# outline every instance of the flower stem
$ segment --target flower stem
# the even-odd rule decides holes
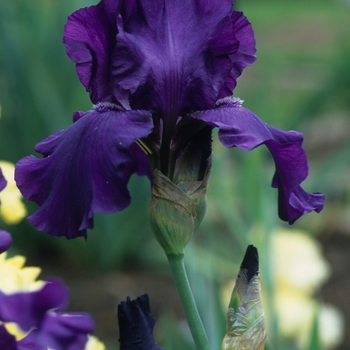
[[[167,255],[170,266],[177,290],[185,315],[191,332],[195,343],[198,350],[211,350],[211,347],[209,343],[208,339],[198,312],[194,298],[192,292],[188,279],[184,264],[184,254],[180,255]]]

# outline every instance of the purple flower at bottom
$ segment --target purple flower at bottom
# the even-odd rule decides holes
[[[31,349],[38,350],[51,348],[57,350],[83,350],[88,339],[88,335],[94,330],[94,323],[91,317],[85,314],[71,313],[60,312],[66,304],[68,299],[68,293],[66,288],[61,281],[48,281],[41,290],[6,294],[0,291],[0,322],[15,322],[25,332],[30,332],[24,338],[17,342],[13,336],[9,334],[4,326],[0,326],[0,348],[8,350],[22,350]]]
[[[118,306],[118,316],[120,335],[120,350],[164,350],[156,345],[153,335],[153,330],[155,323],[155,319],[151,314],[148,295],[145,294],[132,301],[128,296],[126,302],[121,302]]]
[[[312,211],[318,212],[323,208],[324,196],[319,193],[310,194],[299,187],[308,175],[307,158],[301,146],[302,135],[294,131],[283,132],[266,124],[250,111],[242,107],[239,101],[231,97],[238,78],[244,69],[255,61],[255,40],[251,25],[242,13],[234,10],[232,0],[101,0],[100,4],[75,11],[68,19],[63,35],[68,55],[76,64],[77,73],[94,104],[94,109],[85,113],[76,112],[71,126],[52,135],[38,144],[35,149],[43,158],[29,156],[19,161],[16,168],[16,183],[25,197],[37,203],[41,208],[28,219],[35,227],[52,235],[73,238],[86,235],[86,230],[93,227],[93,215],[98,212],[110,213],[122,210],[130,204],[130,197],[127,185],[132,174],[147,175],[152,183],[152,171],[157,169],[175,183],[180,169],[192,174],[196,172],[188,161],[182,162],[183,158],[194,159],[197,154],[187,157],[190,150],[201,153],[199,145],[211,143],[211,128],[218,127],[221,142],[227,147],[239,147],[247,151],[264,144],[271,153],[276,165],[272,186],[278,189],[279,214],[282,220],[292,223],[302,215]],[[195,164],[201,169],[191,181],[202,181],[204,163],[209,158],[207,153],[198,155]]]

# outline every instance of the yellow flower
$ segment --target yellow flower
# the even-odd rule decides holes
[[[42,270],[38,267],[23,267],[26,261],[25,257],[19,255],[8,259],[6,259],[6,252],[0,255],[0,290],[5,293],[8,294],[25,291],[32,291],[39,290],[44,284],[44,282],[39,280],[38,282],[36,279]]]
[[[41,271],[40,267],[24,267],[26,257],[18,255],[8,259],[6,259],[7,252],[5,252],[0,255],[0,289],[3,293],[10,294],[20,292],[30,292],[38,290],[44,286],[45,282],[41,280],[36,280]],[[28,333],[23,332],[19,326],[15,323],[8,323],[10,322],[4,324],[8,332],[15,336],[18,341],[25,337]],[[87,343],[84,350],[105,350],[105,345],[95,337],[90,335]],[[1,320],[0,324],[2,324]]]
[[[4,176],[7,181],[7,185],[0,193],[0,199],[1,203],[0,210],[0,214],[6,224],[16,224],[25,217],[26,213],[26,209],[24,205],[21,200],[22,196],[19,190],[16,185],[14,178],[14,164],[4,161],[0,161],[0,167],[2,172]]]
[[[95,337],[90,335],[88,339],[88,341],[85,347],[85,350],[105,350],[106,348],[104,344]]]
[[[0,289],[3,293],[10,294],[18,292],[31,291],[39,290],[43,286],[45,282],[36,280],[41,271],[41,269],[37,267],[23,267],[26,260],[24,256],[15,256],[6,260],[6,252],[0,255]],[[5,323],[5,326],[8,331],[15,336],[18,341],[26,335],[15,323]]]
[[[330,268],[322,254],[321,247],[315,239],[306,233],[298,230],[284,230],[280,229],[272,235],[271,246],[271,261],[273,272],[274,287],[275,293],[274,301],[277,313],[279,327],[283,337],[296,339],[300,347],[303,349],[309,340],[311,329],[315,315],[318,315],[318,320],[320,329],[321,341],[325,349],[330,349],[342,341],[343,326],[341,314],[334,308],[325,304],[321,304],[312,297],[330,275]],[[338,325],[336,327],[331,327],[330,323]]]

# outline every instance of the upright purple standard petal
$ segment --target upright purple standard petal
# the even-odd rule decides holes
[[[110,213],[122,210],[130,204],[130,196],[127,188],[127,184],[132,172],[142,173],[138,163],[135,158],[136,153],[129,150],[138,138],[146,137],[152,130],[153,125],[150,113],[145,111],[119,111],[111,109],[109,104],[99,104],[94,110],[76,116],[76,122],[71,126],[52,135],[37,145],[36,150],[43,155],[42,160],[30,155],[17,163],[15,176],[18,186],[26,198],[36,202],[41,208],[28,219],[37,229],[45,231],[54,236],[65,236],[70,239],[79,236],[86,236],[86,229],[93,226],[92,220],[94,213],[99,212]]]
[[[235,79],[238,75],[238,65],[245,66],[254,60],[255,46],[252,32],[249,24],[246,20],[246,24],[250,29],[250,34],[246,30],[246,35],[242,35],[241,24],[237,25],[237,21],[233,13],[231,0],[209,1],[204,0],[188,1],[171,0],[163,1],[145,0],[138,3],[137,15],[132,16],[127,22],[123,17],[118,17],[118,32],[115,52],[112,59],[112,70],[114,93],[117,99],[122,96],[121,92],[127,91],[131,92],[130,101],[130,107],[156,110],[166,123],[174,124],[179,116],[186,111],[213,107],[227,79]],[[235,55],[246,45],[239,42],[238,35],[242,41],[249,37],[250,49],[244,49],[252,55],[248,59],[242,55]]]
[[[275,161],[276,171],[273,179],[272,186],[278,189],[279,215],[282,220],[287,221],[291,224],[301,216],[312,211],[320,212],[324,204],[324,195],[320,193],[315,193],[311,194],[303,190],[300,185],[306,178],[308,174],[308,167],[306,155],[301,146],[303,138],[300,133],[293,131],[284,132],[274,128],[261,121],[257,116],[247,109],[242,107],[238,99],[225,98],[215,109],[193,113],[192,117],[199,119],[214,127],[219,127],[219,140],[227,147],[238,147],[245,150],[251,150],[263,144],[265,144],[271,153]]]
[[[241,12],[233,11],[231,18],[234,25],[234,29],[235,35],[239,43],[239,47],[237,51],[229,56],[231,61],[233,65],[229,75],[226,79],[224,85],[220,91],[219,98],[223,98],[232,95],[232,92],[236,86],[236,80],[241,74],[244,68],[245,68],[251,64],[256,60],[255,51],[256,53],[254,33],[252,29],[251,25],[245,16]]]
[[[128,296],[126,302],[121,302],[118,306],[118,317],[120,333],[120,350],[164,350],[157,346],[153,337],[153,330],[155,322],[155,318],[151,314],[149,303],[148,295],[145,294],[132,301]]]
[[[115,43],[115,37],[117,33],[117,29],[115,23],[111,23],[106,16],[103,4],[101,2],[96,6],[81,9],[75,12],[68,18],[68,22],[65,27],[64,42],[67,48],[67,54],[76,64],[77,72],[81,82],[89,93],[93,103],[104,101],[114,102],[109,74],[110,64],[110,59]]]
[[[7,231],[1,230],[0,231],[0,254],[8,250],[12,243],[12,239],[11,235]]]
[[[76,64],[76,70],[81,82],[89,93],[93,103],[104,102],[116,102],[113,93],[110,68],[112,55],[116,44],[117,27],[116,23],[118,14],[121,13],[126,21],[136,8],[135,0],[105,0],[94,6],[80,9],[72,14],[69,18],[64,30],[64,36],[63,40],[66,47],[67,54]]]
[[[102,0],[98,5],[76,11],[69,19],[65,28],[64,41],[69,56],[77,65],[77,72],[81,81],[89,92],[93,102],[114,100],[112,96],[126,107],[130,104],[133,109],[156,110],[171,128],[177,120],[178,116],[189,110],[212,108],[218,97],[230,96],[236,80],[243,69],[255,60],[255,42],[251,25],[240,12],[234,11],[231,0],[197,0],[193,1],[165,0],[145,0],[141,1],[121,0]]]

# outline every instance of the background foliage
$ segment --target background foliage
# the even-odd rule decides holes
[[[258,59],[239,79],[235,95],[246,101],[244,105],[268,123],[282,129],[294,129],[304,133],[306,150],[310,160],[310,176],[304,185],[308,191],[323,191],[328,201],[322,214],[310,214],[300,219],[296,226],[314,236],[321,242],[333,268],[331,283],[317,294],[318,299],[334,303],[342,308],[347,322],[350,316],[345,289],[349,284],[337,245],[350,248],[350,156],[350,54],[349,25],[350,5],[348,1],[309,0],[305,1],[241,0],[237,4],[253,24],[257,38]],[[151,235],[147,222],[147,210],[150,198],[150,185],[146,179],[133,177],[131,183],[132,205],[122,213],[111,215],[98,215],[88,240],[79,239],[72,241],[51,237],[35,230],[25,221],[17,226],[6,228],[13,233],[15,245],[11,253],[26,254],[30,263],[42,266],[44,276],[54,274],[64,277],[72,292],[72,308],[92,312],[97,324],[97,334],[111,347],[117,340],[116,304],[128,295],[135,297],[146,292],[150,294],[152,311],[157,317],[156,336],[161,346],[169,349],[194,349],[182,321],[182,314],[170,277],[165,257]],[[97,2],[89,0],[12,0],[0,2],[0,103],[2,110],[0,133],[1,159],[15,162],[33,152],[35,144],[52,133],[69,125],[74,111],[91,109],[91,103],[76,75],[74,65],[65,54],[62,35],[67,16],[77,9]],[[261,260],[261,275],[267,307],[273,315],[274,289],[271,243],[272,232],[288,226],[277,219],[276,192],[270,185],[274,169],[271,160],[263,148],[248,153],[234,149],[226,150],[214,137],[214,161],[208,197],[208,212],[194,240],[187,249],[187,263],[201,313],[211,340],[217,349],[226,330],[222,293],[225,285],[234,278],[247,245],[252,243],[259,248]],[[295,340],[286,338],[280,333],[277,319],[273,316],[269,322],[269,349],[300,349]],[[317,340],[317,328],[313,327],[308,349],[322,349]],[[347,331],[343,343],[336,349],[349,349],[350,335]],[[36,206],[28,202],[29,211],[34,212]]]

